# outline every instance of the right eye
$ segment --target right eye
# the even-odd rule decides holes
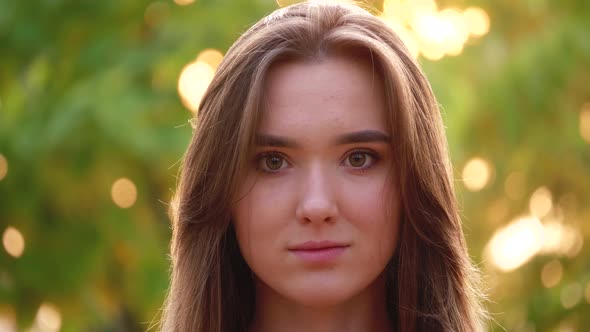
[[[288,165],[284,157],[279,154],[275,153],[264,153],[257,158],[257,169],[264,172],[269,173],[273,173],[277,172],[282,169],[284,169]]]

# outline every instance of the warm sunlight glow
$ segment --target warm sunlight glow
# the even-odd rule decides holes
[[[20,231],[13,227],[9,226],[5,230],[3,234],[2,240],[4,248],[9,255],[16,258],[20,257],[23,254],[25,246],[25,241],[23,236]]]
[[[0,181],[5,178],[6,175],[8,171],[8,163],[4,155],[0,154]]]
[[[586,302],[590,304],[590,281],[588,281],[586,285],[585,292],[585,296]]]
[[[427,14],[437,12],[437,3],[433,0],[402,0],[400,2],[405,2],[410,9],[411,15],[414,16]],[[410,20],[414,17],[409,17]],[[400,0],[397,0],[398,3]]]
[[[126,178],[120,178],[112,184],[111,195],[112,199],[114,203],[118,206],[122,208],[128,208],[134,205],[136,201],[137,197],[137,190],[135,184],[130,180]]]
[[[174,2],[178,5],[179,5],[183,6],[192,4],[195,1],[193,0],[174,0]]]
[[[580,252],[583,245],[583,235],[578,228],[561,222],[558,216],[542,223],[536,216],[530,216],[517,219],[495,233],[485,248],[485,254],[492,264],[504,271],[511,271],[524,264],[535,255],[555,255],[573,258]],[[555,260],[545,264],[541,273],[541,279],[545,287],[549,288],[554,286],[562,279],[563,268],[559,261]]]
[[[437,12],[437,6],[434,0],[385,0],[383,3],[383,16],[392,19],[398,23],[398,24],[405,25],[415,17],[427,14],[431,14]]]
[[[465,24],[462,14],[456,10],[452,9],[446,9],[439,12],[440,19],[449,30],[444,42],[445,53],[453,56],[461,53],[464,45],[469,35],[469,32]]]
[[[6,305],[0,304],[0,331],[5,332],[17,332],[16,325],[16,313],[13,307]]]
[[[582,287],[579,283],[575,282],[562,287],[564,288],[561,291],[560,297],[561,303],[565,309],[569,309],[575,306],[581,301],[582,297]]]
[[[540,250],[543,236],[543,226],[537,218],[531,217],[524,217],[516,220],[504,227],[496,231],[485,250],[490,262],[502,271],[511,271],[521,266],[529,260]]]
[[[584,237],[578,229],[573,229],[573,231],[569,233],[568,237],[564,237],[565,239],[563,242],[564,246],[562,246],[563,250],[568,257],[572,258],[578,255],[583,247]]]
[[[410,23],[410,25],[417,35],[421,48],[422,53],[426,56],[431,53],[444,55],[445,46],[444,45],[445,40],[453,33],[452,28],[447,21],[443,21],[440,16],[434,13],[423,15],[414,17]]]
[[[219,51],[215,49],[204,49],[198,56],[196,61],[198,62],[202,62],[211,66],[215,71],[223,59],[223,54]]]
[[[464,184],[467,189],[471,191],[478,191],[484,188],[487,184],[490,178],[491,172],[491,168],[488,162],[481,158],[473,158],[467,162],[463,169],[462,176]]]
[[[552,196],[550,191],[545,187],[540,187],[532,194],[529,201],[529,205],[530,213],[534,216],[541,218],[545,217],[551,210],[552,206]]]
[[[543,286],[547,288],[551,288],[557,285],[561,281],[563,273],[563,269],[562,265],[559,260],[552,260],[544,265],[541,272],[541,279]]]
[[[581,249],[583,244],[583,237],[580,231],[576,227],[553,220],[544,223],[544,231],[543,244],[540,253],[545,254],[573,257],[577,255]]]
[[[62,318],[60,313],[57,307],[50,303],[42,303],[37,313],[35,321],[36,326],[42,331],[58,331],[61,327],[62,322]]]
[[[488,33],[490,24],[489,16],[487,14],[483,9],[476,7],[472,7],[465,9],[462,14],[467,28],[470,34],[474,36],[482,36]]]
[[[437,13],[415,16],[410,23],[411,27],[416,33],[421,46],[421,51],[424,50],[425,56],[429,51],[442,52],[443,54],[458,55],[462,50],[463,46],[467,39],[468,33],[463,17],[459,12],[453,9],[446,9]]]
[[[489,18],[486,12],[480,8],[470,7],[463,11],[450,8],[439,10],[434,0],[384,0],[381,17],[392,29],[398,33],[414,57],[420,54],[431,60],[438,60],[447,55],[460,55],[469,36],[481,36],[489,32]]]
[[[582,111],[580,113],[579,128],[580,134],[584,141],[590,144],[590,103],[587,103],[582,107]]]
[[[196,61],[185,66],[181,73],[178,83],[178,91],[181,97],[182,102],[187,108],[193,112],[197,112],[200,103],[202,98],[214,76],[215,70],[212,66],[204,62]]]

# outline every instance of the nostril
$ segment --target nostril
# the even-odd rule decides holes
[[[335,220],[331,217],[327,217],[322,220],[325,222],[332,222],[330,221]],[[304,221],[307,223],[313,222],[312,221],[312,219],[306,217]]]

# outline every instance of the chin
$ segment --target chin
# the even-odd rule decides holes
[[[308,307],[328,307],[340,304],[349,300],[362,290],[344,281],[330,280],[313,280],[316,278],[308,278],[310,279],[303,282],[291,284],[289,288],[283,295],[292,301]]]
[[[329,293],[325,293],[320,290],[314,290],[316,291],[304,294],[298,294],[293,298],[291,300],[301,305],[306,307],[319,308],[325,308],[335,306],[343,303],[350,299],[349,298],[341,295],[343,294]]]

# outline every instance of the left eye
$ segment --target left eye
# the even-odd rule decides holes
[[[283,166],[284,162],[284,161],[280,156],[272,155],[271,156],[267,156],[265,159],[265,166],[269,169],[275,171],[279,169]]]
[[[345,162],[346,166],[348,166],[356,168],[362,168],[369,167],[374,161],[374,156],[369,153],[365,152],[354,152],[350,154],[346,158]]]
[[[288,164],[284,157],[278,154],[268,153],[263,155],[259,157],[257,163],[258,163],[257,168],[263,172],[272,173],[280,170],[288,166]]]

